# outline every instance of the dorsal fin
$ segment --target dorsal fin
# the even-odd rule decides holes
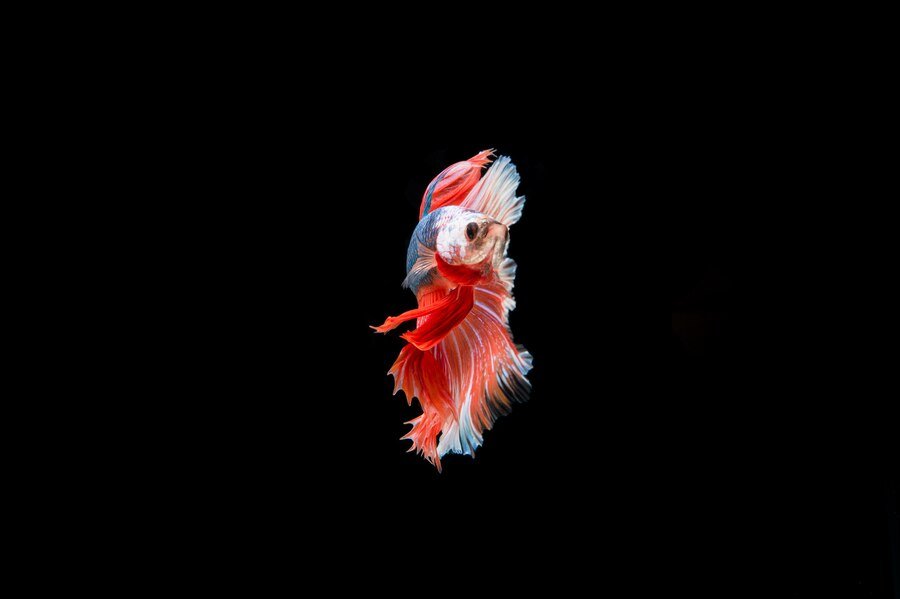
[[[460,206],[464,208],[483,213],[508,226],[518,221],[521,216],[525,200],[525,196],[516,196],[516,192],[520,178],[515,166],[507,156],[500,156],[492,165],[485,175],[472,189]]]

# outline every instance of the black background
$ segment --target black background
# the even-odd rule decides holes
[[[393,30],[344,5],[339,19],[313,14],[257,24],[248,12],[234,28],[210,12],[200,21],[178,14],[179,34],[161,24],[148,40],[127,28],[139,51],[98,37],[96,59],[73,53],[64,93],[34,93],[55,103],[38,118],[19,112],[43,152],[17,151],[63,190],[47,195],[35,176],[32,203],[56,216],[72,214],[71,239],[51,249],[70,276],[36,275],[55,284],[45,307],[79,328],[33,335],[75,373],[43,365],[40,380],[62,381],[63,390],[33,402],[41,417],[8,423],[43,428],[45,411],[65,418],[58,446],[38,436],[16,449],[51,454],[33,472],[35,503],[40,512],[25,525],[74,521],[84,534],[65,535],[74,551],[35,530],[31,541],[102,565],[105,575],[139,564],[138,584],[192,573],[204,587],[245,577],[337,592],[357,583],[374,593],[472,592],[492,586],[505,597],[516,583],[553,595],[715,596],[896,597],[900,586],[896,441],[896,303],[878,288],[895,286],[893,185],[877,185],[896,170],[882,98],[890,98],[881,36],[853,26],[853,17],[747,11],[739,17],[688,14],[694,28],[646,13],[637,21],[586,19],[571,11],[516,25],[505,6],[503,27],[447,14],[418,26],[393,18]],[[398,440],[416,410],[392,393],[387,370],[402,345],[396,334],[376,335],[368,327],[415,305],[399,283],[423,187],[441,168],[489,146],[513,157],[528,199],[509,251],[519,264],[511,328],[534,356],[533,396],[488,432],[475,460],[449,455],[441,475]],[[68,66],[66,55],[55,51],[49,66]],[[99,543],[107,555],[84,550]]]
[[[298,528],[328,555],[392,553],[397,542],[414,555],[440,555],[442,544],[460,555],[511,557],[538,572],[554,557],[581,574],[602,567],[665,586],[670,581],[722,590],[757,588],[767,596],[886,596],[892,588],[888,515],[897,495],[885,440],[890,428],[862,374],[867,361],[850,332],[827,316],[840,284],[820,293],[822,263],[795,247],[795,214],[787,208],[808,173],[793,154],[790,138],[773,147],[765,122],[721,116],[677,130],[619,125],[582,131],[568,124],[514,136],[491,130],[453,139],[422,124],[361,121],[323,138],[274,142],[269,136],[221,140],[238,155],[211,162],[207,174],[225,199],[188,219],[204,233],[201,246],[221,248],[184,266],[184,288],[199,291],[190,311],[196,343],[183,346],[204,399],[180,407],[188,452],[179,451],[177,477],[206,497],[226,497],[270,526]],[[512,157],[523,179],[519,191],[528,197],[522,220],[511,229],[510,255],[519,263],[511,323],[515,338],[534,355],[533,396],[488,432],[476,458],[447,456],[440,474],[399,440],[419,409],[408,406],[386,373],[403,344],[396,333],[377,335],[368,327],[415,306],[413,294],[401,288],[406,249],[426,183],[444,167],[490,146]]]

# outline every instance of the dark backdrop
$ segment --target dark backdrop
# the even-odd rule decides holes
[[[858,384],[859,360],[849,336],[821,313],[824,299],[806,287],[816,264],[787,251],[788,207],[799,191],[789,142],[770,145],[765,122],[724,117],[699,125],[635,128],[625,123],[584,131],[568,124],[513,137],[490,130],[460,140],[433,131],[428,120],[407,129],[366,117],[325,137],[305,138],[302,119],[287,139],[223,140],[222,162],[212,160],[208,175],[221,195],[191,217],[216,252],[186,266],[185,286],[202,292],[193,313],[205,393],[180,409],[191,448],[177,471],[186,484],[217,497],[240,498],[261,521],[313,535],[325,555],[389,553],[399,541],[415,556],[438,554],[443,543],[464,555],[515,556],[519,564],[539,572],[548,557],[562,557],[573,573],[627,566],[639,580],[709,585],[722,590],[758,585],[765,595],[821,596],[823,589],[847,596],[885,596],[892,587],[888,518],[893,500],[884,418]],[[406,250],[424,187],[442,168],[490,146],[512,157],[523,179],[519,191],[528,197],[522,220],[511,229],[510,255],[519,263],[511,325],[516,339],[534,354],[533,396],[488,432],[476,458],[447,456],[442,475],[399,441],[418,410],[394,395],[387,371],[403,344],[397,334],[379,335],[367,328],[416,305],[412,294],[401,288]]]

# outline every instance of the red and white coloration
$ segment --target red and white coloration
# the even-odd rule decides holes
[[[520,177],[508,157],[500,156],[481,179],[481,173],[494,151],[487,150],[445,169],[427,187],[420,210],[420,220],[409,244],[405,285],[416,294],[418,308],[390,318],[374,330],[384,333],[407,321],[416,320],[416,328],[400,336],[408,342],[388,373],[395,377],[395,393],[402,388],[409,403],[416,397],[424,413],[410,422],[412,429],[404,438],[412,441],[414,449],[441,470],[440,458],[449,452],[472,455],[482,442],[484,430],[489,430],[497,417],[509,411],[512,402],[526,400],[531,386],[525,375],[531,370],[532,356],[521,346],[514,344],[507,315],[515,306],[512,294],[516,265],[506,254],[509,241],[509,227],[520,219],[525,197],[515,195]]]

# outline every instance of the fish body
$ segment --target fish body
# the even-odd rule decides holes
[[[439,469],[445,453],[473,455],[498,416],[509,411],[512,402],[526,400],[531,388],[526,376],[532,365],[532,357],[522,346],[514,344],[507,315],[515,306],[512,293],[516,264],[507,255],[510,226],[520,218],[525,197],[515,195],[520,177],[509,158],[501,155],[481,178],[481,171],[490,161],[491,149],[444,169],[427,187],[420,208],[420,220],[410,239],[404,283],[416,296],[418,308],[390,318],[374,330],[385,333],[408,321],[416,320],[416,328],[401,335],[407,342],[388,374],[395,376],[395,393],[402,388],[409,403],[416,397],[424,413],[410,422],[412,429],[404,438],[412,441],[412,448]]]
[[[447,206],[431,212],[419,222],[410,240],[407,255],[407,278],[403,283],[417,295],[420,289],[436,286],[448,289],[455,287],[455,282],[441,273],[437,267],[426,270],[416,268],[416,263],[431,253],[438,252],[435,261],[440,259],[449,266],[466,265],[471,272],[481,268],[486,283],[490,278],[488,266],[495,269],[502,263],[508,241],[508,227],[481,213],[456,206]]]

